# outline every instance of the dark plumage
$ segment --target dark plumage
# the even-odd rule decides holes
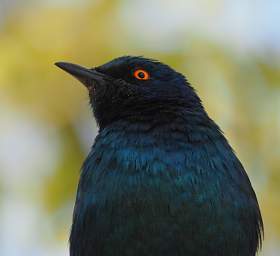
[[[79,256],[195,256],[254,256],[261,242],[263,226],[257,199],[244,169],[217,125],[208,116],[203,107],[199,98],[184,76],[158,61],[137,57],[119,57],[104,65],[89,70],[70,63],[57,63],[57,65],[83,82],[89,90],[90,102],[97,122],[100,128],[99,133],[89,154],[83,165],[77,194],[70,240],[70,256]],[[139,78],[135,78],[135,70],[140,70]]]

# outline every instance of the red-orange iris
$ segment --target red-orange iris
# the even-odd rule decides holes
[[[138,70],[135,70],[133,74],[136,79],[141,80],[148,80],[150,78],[150,74],[145,70],[141,69],[136,69]]]

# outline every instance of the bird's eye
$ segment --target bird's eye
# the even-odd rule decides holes
[[[150,78],[150,74],[145,70],[141,69],[138,69],[134,71],[133,75],[136,79],[141,80],[148,80]]]

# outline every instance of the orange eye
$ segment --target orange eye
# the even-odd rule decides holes
[[[146,71],[142,69],[139,69],[135,71],[134,72],[133,74],[136,79],[141,80],[148,80],[150,78],[150,74]]]

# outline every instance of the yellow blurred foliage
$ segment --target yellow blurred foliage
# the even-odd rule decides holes
[[[44,180],[41,188],[42,202],[46,210],[52,213],[74,201],[79,172],[85,153],[76,126],[77,121],[86,111],[90,113],[86,91],[78,82],[64,74],[53,65],[55,61],[69,61],[88,66],[98,65],[120,55],[142,55],[158,59],[169,64],[186,75],[200,95],[209,114],[222,128],[244,164],[258,195],[264,217],[264,224],[273,227],[273,231],[280,237],[280,132],[280,64],[272,64],[258,57],[248,55],[244,56],[236,55],[225,47],[195,36],[186,39],[185,47],[174,52],[153,51],[144,47],[140,49],[118,18],[119,1],[99,1],[90,7],[31,8],[15,14],[8,19],[0,35],[0,88],[2,96],[19,111],[23,111],[39,122],[51,125],[56,129],[62,142],[61,157],[54,171]]]

